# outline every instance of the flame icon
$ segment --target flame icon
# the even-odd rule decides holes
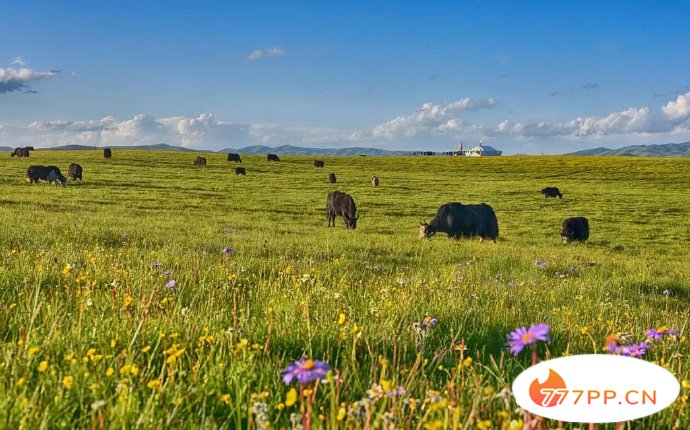
[[[536,377],[530,385],[529,390],[529,395],[533,402],[542,407],[551,407],[561,403],[564,399],[567,393],[565,381],[563,379],[559,374],[551,369],[549,369],[549,374],[547,380],[543,383],[541,385]]]

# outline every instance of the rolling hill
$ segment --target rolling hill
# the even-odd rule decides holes
[[[391,151],[375,148],[359,147],[337,148],[310,148],[287,145],[272,147],[261,145],[256,145],[239,148],[240,149],[227,148],[217,152],[236,152],[244,154],[263,154],[274,153],[280,155],[327,156],[351,156],[362,155],[379,156],[402,155],[411,155],[410,151]]]
[[[628,146],[616,149],[612,149],[601,147],[569,153],[564,155],[587,156],[633,156],[656,157],[685,157],[690,156],[690,142],[682,143],[655,144],[651,145],[636,145]]]

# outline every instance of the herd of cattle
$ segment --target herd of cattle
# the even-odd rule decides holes
[[[446,233],[449,237],[457,239],[464,237],[479,237],[481,241],[489,239],[495,243],[499,235],[498,220],[492,207],[484,203],[478,204],[466,204],[451,202],[439,207],[435,217],[428,223],[421,220],[419,238],[429,238],[439,232]],[[355,229],[359,218],[356,212],[356,205],[352,196],[340,191],[333,191],[328,194],[326,207],[329,227],[335,226],[335,219],[339,216],[343,218],[347,229]],[[53,184],[65,185],[67,179],[57,166],[46,166],[34,165],[27,168],[26,179],[28,183],[37,183],[43,181]],[[583,242],[589,239],[589,223],[586,217],[571,217],[564,220],[561,232],[563,242],[579,241]],[[82,165],[71,163],[68,169],[68,176],[74,181],[83,179]],[[559,189],[555,187],[545,187],[540,192],[547,198],[564,198]],[[34,147],[22,147],[14,150],[10,156],[27,157]],[[227,162],[243,163],[239,153],[228,153]],[[198,155],[194,161],[195,166],[207,166],[207,158]],[[280,162],[279,157],[275,154],[267,154],[267,161]],[[246,175],[246,169],[242,167],[235,167],[235,175]],[[112,150],[104,147],[103,154],[106,159],[112,158]],[[326,167],[323,160],[314,160],[314,166],[318,168]],[[331,185],[337,181],[335,173],[330,173],[328,178]],[[373,175],[371,182],[374,187],[379,187],[379,178]]]

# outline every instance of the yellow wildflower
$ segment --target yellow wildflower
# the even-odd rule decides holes
[[[482,420],[477,422],[477,428],[481,430],[487,430],[491,428],[492,426],[492,424],[490,420]]]
[[[221,395],[220,399],[222,403],[229,404],[230,402],[230,394],[224,394],[222,395]]]
[[[343,325],[346,321],[346,314],[341,312],[338,317],[338,323],[339,325]]]
[[[132,296],[128,293],[127,292],[124,296],[123,301],[123,308],[126,309],[131,304],[132,300]]]
[[[146,346],[141,349],[142,354],[143,353],[144,353],[148,352],[151,348],[151,346],[149,345]]]
[[[74,380],[72,376],[65,376],[62,381],[63,386],[67,389],[71,389],[73,386]]]
[[[46,360],[43,361],[42,360],[38,366],[38,372],[42,373],[46,371],[48,367],[48,361]]]
[[[683,388],[687,390],[690,389],[690,380],[683,380],[681,384]]]
[[[40,349],[41,348],[33,346],[35,347],[30,347],[27,352],[30,358],[36,355],[40,350]]]
[[[442,420],[436,420],[424,424],[424,429],[429,430],[439,430],[443,428],[444,426],[444,421]]]
[[[295,388],[291,388],[286,395],[285,404],[285,405],[289,407],[295,404],[297,400],[297,392]]]
[[[73,270],[74,266],[70,264],[66,264],[62,270],[62,274],[66,276],[67,275]]]
[[[112,376],[114,372],[114,369],[111,367],[110,367],[106,370],[105,375],[108,377]]]
[[[466,357],[468,358],[464,359],[462,363],[464,367],[468,367],[472,365],[473,359],[470,357]]]
[[[345,419],[347,412],[346,408],[342,407],[338,410],[337,418],[336,416],[337,421],[342,421]]]
[[[313,392],[313,389],[304,389],[303,392],[303,396],[306,397],[310,396]]]
[[[160,387],[161,383],[160,384],[160,380],[156,379],[152,380],[151,380],[147,383],[147,387],[151,389],[154,389]]]
[[[26,379],[24,377],[20,377],[17,381],[15,385],[19,387],[22,386],[26,383]]]
[[[277,404],[276,407],[279,411],[283,410],[285,408],[285,404],[281,402]]]

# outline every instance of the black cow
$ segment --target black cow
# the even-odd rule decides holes
[[[194,165],[199,166],[206,166],[207,164],[207,159],[204,157],[198,156],[194,161]]]
[[[236,175],[245,175],[246,177],[246,171],[244,167],[238,167],[234,169],[236,170],[235,171]]]
[[[322,168],[326,165],[325,164],[323,161],[319,160],[314,160],[314,166],[318,168]]]
[[[571,217],[564,220],[562,228],[561,237],[564,243],[567,243],[573,241],[579,241],[583,242],[589,239],[589,226],[588,219],[584,217]]]
[[[83,170],[81,165],[75,163],[71,163],[69,166],[68,171],[68,176],[75,182],[78,178],[81,182],[82,178]]]
[[[439,232],[445,232],[450,237],[457,239],[461,237],[479,236],[481,241],[487,238],[492,240],[495,244],[499,232],[497,218],[495,213],[492,207],[484,203],[478,204],[464,205],[460,203],[453,202],[442,205],[437,211],[437,214],[429,224],[423,221],[421,223],[419,238],[428,238]]]
[[[356,206],[352,197],[344,192],[336,191],[328,193],[327,204],[328,227],[335,226],[335,220],[336,216],[341,216],[344,218],[346,229],[355,229],[359,216],[356,215]]]
[[[26,181],[30,183],[37,183],[40,181],[46,181],[51,184],[56,182],[62,185],[67,182],[67,178],[62,175],[60,169],[55,166],[40,166],[30,166],[27,170],[26,177]]]
[[[336,177],[335,173],[330,173],[329,176],[329,183],[336,183],[337,180]]]
[[[28,158],[30,154],[30,151],[33,150],[33,147],[17,147],[19,148],[15,148],[13,152],[11,153],[11,157],[17,156],[18,157],[26,157]]]
[[[242,163],[242,161],[239,153],[228,153],[227,160],[229,162],[237,162]]]
[[[278,162],[280,161],[279,157],[275,154],[267,154],[267,161],[274,161]]]
[[[542,193],[545,197],[546,198],[553,198],[558,197],[562,200],[562,195],[557,187],[546,187],[541,190],[541,195]]]
[[[379,178],[377,176],[373,176],[371,182],[374,187],[378,187],[379,185]]]
[[[104,148],[103,150],[103,154],[105,159],[109,159],[112,158],[112,152],[111,148]]]

